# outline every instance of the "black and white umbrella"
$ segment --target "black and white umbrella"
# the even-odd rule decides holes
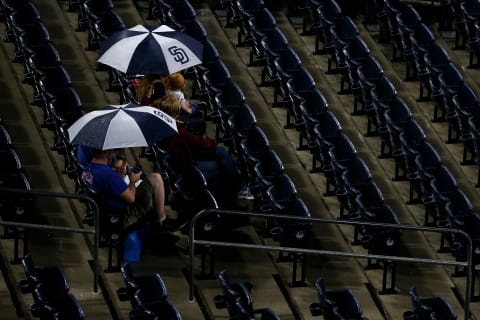
[[[68,132],[71,143],[88,146],[99,149],[109,149],[148,146],[155,142],[178,133],[175,119],[163,112],[153,107],[147,106],[142,106],[132,103],[121,105],[108,105],[102,109],[89,112],[80,118],[68,128]]]
[[[150,26],[138,25],[131,28],[116,32],[100,43],[98,62],[112,67],[126,74],[162,74],[166,75],[174,73],[202,63],[203,45],[198,41],[192,37],[182,32],[177,31],[165,25],[155,26]]]

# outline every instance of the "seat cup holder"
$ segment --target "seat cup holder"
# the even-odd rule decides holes
[[[22,293],[27,293],[31,292],[31,284],[29,280],[27,279],[21,279],[18,284]]]
[[[415,320],[416,318],[416,317],[413,311],[407,311],[403,313],[403,319],[406,320]]]
[[[214,302],[217,309],[221,309],[226,308],[226,303],[224,295],[216,295],[214,298]]]
[[[30,310],[33,316],[33,317],[37,318],[41,317],[42,313],[42,307],[41,305],[37,303],[34,303],[30,305]]]
[[[141,320],[145,318],[145,314],[143,310],[141,309],[134,309],[129,312],[129,319],[132,320]]]
[[[116,292],[117,292],[117,295],[120,301],[128,301],[130,298],[128,290],[126,287],[120,287],[122,288],[118,288]]]
[[[315,302],[317,303],[312,303],[309,308],[312,316],[317,317],[322,315],[322,309],[320,303]]]

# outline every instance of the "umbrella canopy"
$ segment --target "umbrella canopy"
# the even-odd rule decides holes
[[[166,75],[174,73],[202,63],[203,44],[187,34],[177,31],[165,25],[155,26],[149,26],[137,25],[137,26],[124,30],[115,33],[100,43],[98,62],[112,67],[127,74],[162,74]]]
[[[69,139],[72,144],[78,144],[88,146],[99,149],[108,149],[147,146],[155,142],[178,133],[175,120],[171,117],[158,109],[148,106],[142,106],[132,103],[121,105],[109,105],[100,110],[93,111],[86,114],[80,118],[68,128]]]

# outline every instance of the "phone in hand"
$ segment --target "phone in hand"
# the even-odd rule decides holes
[[[142,172],[142,169],[139,165],[135,164],[134,166],[130,168],[130,172],[131,172],[135,174],[140,172],[141,170]]]

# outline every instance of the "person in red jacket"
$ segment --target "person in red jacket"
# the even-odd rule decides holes
[[[181,106],[177,97],[173,95],[168,95],[153,102],[153,106],[158,108],[171,116],[177,120],[178,134],[163,140],[160,143],[170,155],[172,168],[181,175],[196,166],[203,174],[210,186],[214,186],[218,190],[232,195],[237,193],[240,189],[240,177],[233,160],[225,147],[217,145],[216,140],[206,136],[202,137],[195,134],[188,130],[185,123],[177,119],[181,111]]]

